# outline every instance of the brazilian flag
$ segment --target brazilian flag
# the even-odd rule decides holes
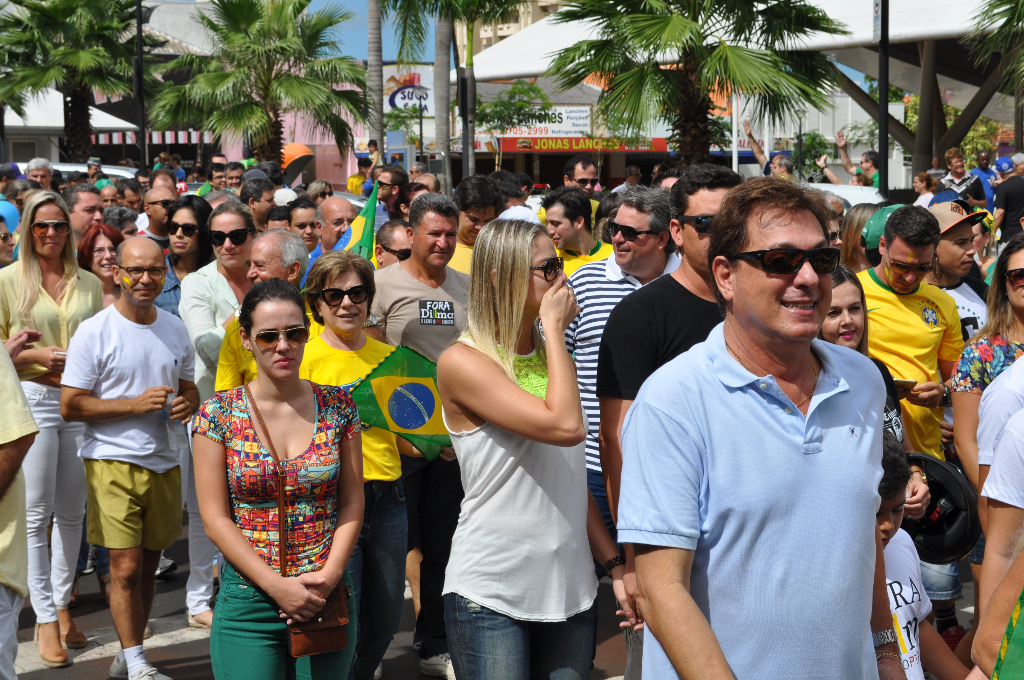
[[[351,250],[369,261],[376,268],[376,260],[374,255],[375,243],[375,226],[378,185],[375,181],[373,189],[363,208],[350,226],[348,243],[342,250]]]
[[[1024,677],[1024,625],[1018,626],[1024,602],[1024,592],[1022,592],[1010,617],[998,654],[998,658],[993,671],[992,680],[1007,680]]]
[[[436,364],[416,351],[401,345],[392,352],[366,376],[358,381],[350,390],[350,395],[356,404],[361,421],[366,425],[387,430],[408,440],[430,461],[441,455],[441,446],[451,446],[451,440],[441,417],[441,401],[437,391]]]

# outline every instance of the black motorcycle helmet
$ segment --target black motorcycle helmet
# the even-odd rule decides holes
[[[982,533],[977,507],[978,495],[974,488],[959,470],[949,463],[921,453],[911,453],[907,455],[908,464],[920,466],[927,477],[931,498],[924,516],[919,520],[910,519],[905,516],[901,526],[912,538],[922,561],[935,564],[947,564],[956,563],[970,553]]]

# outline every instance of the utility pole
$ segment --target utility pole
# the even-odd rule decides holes
[[[880,32],[878,39],[879,51],[879,94],[878,103],[879,107],[878,124],[879,138],[878,136],[880,164],[878,169],[879,177],[879,191],[884,197],[888,197],[889,180],[888,176],[889,154],[888,92],[889,88],[889,0],[875,0]]]
[[[142,168],[146,168],[149,164],[147,142],[147,130],[145,100],[145,90],[143,52],[143,25],[148,22],[153,10],[152,8],[143,8],[142,0],[136,0],[136,26],[137,52],[134,60],[135,94],[139,107],[139,111],[137,140],[140,150]]]

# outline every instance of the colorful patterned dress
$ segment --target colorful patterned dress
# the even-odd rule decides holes
[[[952,391],[965,392],[981,395],[986,387],[1003,371],[1011,366],[1024,352],[1024,344],[1011,341],[998,334],[974,340],[966,346],[958,362],[952,377]]]
[[[315,393],[316,413],[314,436],[308,449],[301,455],[283,462],[287,480],[285,496],[287,520],[287,577],[321,569],[328,559],[337,519],[337,485],[340,467],[339,455],[340,445],[361,430],[356,407],[346,392],[338,387],[311,383]],[[244,388],[240,387],[215,395],[201,406],[196,419],[194,432],[224,445],[228,487],[233,518],[257,554],[275,570],[279,570],[278,539],[277,468],[273,455],[260,440],[249,417]]]

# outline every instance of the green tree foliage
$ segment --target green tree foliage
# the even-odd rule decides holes
[[[833,89],[837,80],[834,66],[822,53],[797,51],[798,42],[813,33],[846,34],[845,28],[803,0],[569,0],[553,18],[559,22],[583,21],[594,28],[595,37],[558,52],[549,71],[566,89],[595,76],[605,84],[596,111],[601,118],[642,133],[660,123],[672,126],[671,142],[679,149],[683,163],[705,162],[709,154],[713,100],[728,98],[735,89],[753,98],[754,118],[776,122],[804,113],[807,104],[822,110],[827,104],[826,93]]]
[[[385,131],[404,131],[410,142],[416,144],[420,142],[418,134],[419,110],[413,107],[404,108],[400,107],[394,107],[384,115],[384,127]]]
[[[879,98],[879,85],[878,80],[865,74],[864,79],[864,83],[867,87],[867,91],[873,99],[877,102]],[[908,93],[890,84],[889,89],[889,96],[888,100],[890,103],[903,102]]]
[[[353,59],[343,55],[335,36],[338,27],[354,15],[336,5],[327,5],[314,12],[307,11],[310,0],[212,0],[208,12],[199,16],[214,45],[211,56],[184,55],[167,64],[164,71],[192,76],[184,85],[169,85],[160,91],[153,109],[153,126],[164,129],[199,124],[222,138],[237,139],[248,133],[256,159],[281,161],[285,114],[291,113],[317,134],[331,135],[342,153],[352,145],[352,131],[349,120],[364,121],[367,101],[362,92],[366,85],[365,70]]]
[[[491,101],[479,107],[477,117],[480,129],[487,131],[495,138],[497,150],[496,167],[501,167],[502,155],[500,139],[509,128],[527,127],[544,122],[553,107],[543,90],[534,83],[518,80],[509,88],[501,92]]]
[[[817,130],[811,130],[797,135],[792,150],[792,159],[795,165],[795,173],[798,178],[810,182],[819,182],[824,181],[824,172],[816,166],[815,160],[823,155],[832,155],[834,151],[834,145],[830,142]]]
[[[8,0],[8,4],[0,9],[0,52],[6,68],[0,74],[0,101],[19,110],[26,96],[34,96],[51,87],[59,88],[64,95],[64,150],[67,161],[84,162],[92,154],[90,108],[94,103],[94,92],[123,96],[131,94],[133,81],[132,59],[135,49],[135,5],[133,0]]]
[[[975,156],[980,151],[994,152],[998,145],[998,140],[1000,133],[1005,127],[1000,121],[980,116],[959,146],[964,155],[966,164],[969,170],[975,166]],[[916,131],[919,114],[919,95],[908,95],[906,104],[905,123],[909,129]],[[962,110],[947,105],[943,105],[947,127],[951,125],[962,114]],[[940,159],[945,150],[940,150]]]

